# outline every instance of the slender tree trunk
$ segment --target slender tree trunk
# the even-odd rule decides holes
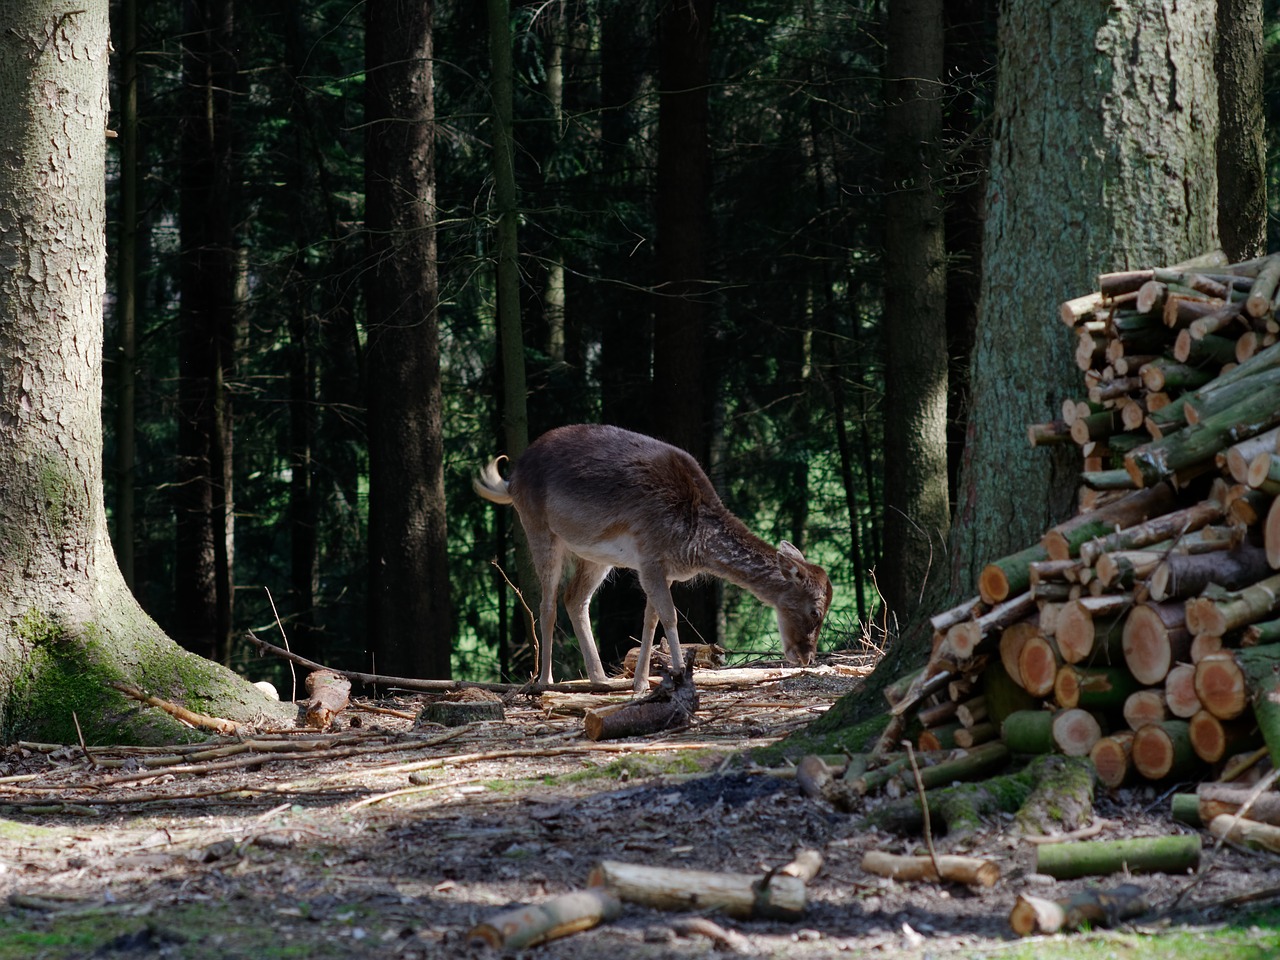
[[[1073,342],[1056,317],[1057,303],[1092,289],[1098,272],[1177,261],[1216,247],[1217,195],[1216,161],[1217,93],[1213,70],[1216,31],[1212,4],[1169,5],[1150,0],[1129,0],[1103,5],[1021,0],[1002,4],[996,124],[988,193],[981,308],[972,375],[973,401],[953,542],[955,592],[972,591],[982,564],[1036,542],[1046,528],[1072,512],[1080,452],[1027,451],[1024,426],[1051,416],[1065,397],[1079,394],[1079,373],[1072,361]]]
[[[452,623],[444,490],[435,208],[432,3],[386,0],[366,5],[365,167],[367,348],[365,353],[370,469],[369,520],[369,640],[378,672],[433,678],[451,676]]]
[[[889,0],[888,13],[886,82],[884,335],[885,339],[885,553],[881,560],[880,589],[888,607],[904,622],[922,597],[930,574],[940,571],[949,525],[946,427],[947,391],[946,268],[941,159],[944,30],[942,0]]]
[[[41,0],[7,4],[5,34],[0,43],[0,137],[7,155],[0,172],[0,258],[10,267],[0,272],[0,530],[0,727],[7,742],[20,738],[76,743],[76,719],[87,744],[175,741],[192,733],[157,710],[142,710],[107,686],[110,680],[124,680],[217,715],[241,721],[292,718],[293,705],[272,704],[236,674],[178,648],[143,613],[123,580],[108,538],[103,487],[102,426],[102,308],[105,285],[105,133],[107,126],[108,3],[88,0],[65,12],[54,12]]]
[[[175,635],[187,648],[224,663],[229,655],[231,604],[230,551],[226,548],[231,494],[226,471],[231,462],[231,424],[226,382],[234,361],[237,267],[234,212],[235,206],[236,161],[232,140],[231,99],[236,81],[232,0],[185,0],[183,74],[185,108],[182,126],[180,193],[181,235],[178,436],[178,464],[176,486]]]
[[[968,376],[975,335],[980,289],[985,187],[989,151],[987,139],[982,135],[984,107],[994,90],[996,0],[955,0],[944,5],[946,40],[944,60],[953,75],[944,122],[948,154],[945,201],[947,277],[946,312],[948,355],[949,359],[947,428],[949,501],[954,511],[964,446],[969,397]],[[939,581],[942,595],[948,585]]]
[[[651,405],[655,435],[692,453],[705,466],[709,466],[711,445],[708,427],[715,380],[708,363],[709,330],[712,304],[710,196],[711,168],[708,95],[714,0],[664,0],[660,11],[659,124],[656,187],[657,272]],[[719,643],[718,591],[710,584],[676,588],[676,602],[701,643]]]
[[[601,8],[601,105],[600,118],[601,168],[607,172],[608,200],[621,213],[609,222],[632,226],[623,217],[641,206],[648,186],[637,173],[643,166],[635,160],[640,121],[639,105],[652,75],[645,60],[654,49],[652,4],[647,1],[629,5],[607,4]],[[592,285],[593,311],[600,324],[600,397],[602,422],[648,434],[653,431],[648,403],[653,342],[650,304],[638,300],[624,281],[636,271],[632,238],[622,233],[610,236],[599,261],[604,282]],[[646,599],[633,575],[616,575],[607,580],[596,593],[594,627],[602,659],[607,664],[621,660],[638,641]]]
[[[1219,34],[1216,55],[1220,124],[1217,149],[1219,197],[1218,225],[1224,251],[1235,261],[1261,256],[1266,251],[1266,224],[1267,212],[1264,75],[1263,12],[1261,0],[1218,0]]]

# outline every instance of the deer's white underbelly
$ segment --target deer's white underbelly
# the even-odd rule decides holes
[[[575,555],[597,563],[637,570],[642,564],[643,556],[638,543],[633,536],[624,534],[615,537],[594,540],[587,542],[577,542],[566,540],[567,547]]]

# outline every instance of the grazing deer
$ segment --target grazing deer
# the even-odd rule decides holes
[[[647,599],[634,688],[637,693],[647,690],[648,665],[657,623],[661,619],[676,669],[683,667],[670,584],[708,573],[736,583],[776,610],[784,653],[791,664],[811,664],[833,592],[823,568],[806,561],[798,549],[784,540],[776,549],[751,533],[723,504],[693,456],[659,440],[607,425],[569,425],[549,431],[528,447],[505,482],[498,471],[502,456],[484,466],[473,482],[478,495],[497,504],[513,504],[523,525],[541,582],[540,630],[542,647],[538,683],[552,683],[551,653],[558,590],[566,556],[576,556],[576,568],[565,592],[565,604],[593,684],[606,680],[588,617],[591,597],[614,566],[635,569]]]

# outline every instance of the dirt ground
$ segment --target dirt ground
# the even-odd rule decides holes
[[[825,866],[808,887],[807,912],[799,923],[708,918],[741,938],[729,943],[674,931],[679,915],[628,904],[613,922],[525,951],[547,958],[705,957],[733,950],[752,957],[984,957],[1009,949],[1008,912],[1022,890],[1057,899],[1085,883],[1057,883],[1032,873],[1034,850],[995,821],[967,851],[998,861],[1003,879],[989,890],[898,883],[868,875],[858,866],[865,850],[914,852],[922,840],[867,831],[852,817],[801,796],[794,780],[754,770],[742,753],[802,727],[860,682],[855,664],[832,657],[817,669],[767,672],[746,688],[702,688],[698,720],[686,730],[627,741],[593,743],[583,737],[581,717],[553,713],[524,695],[505,704],[505,719],[452,728],[411,726],[420,698],[385,700],[346,711],[326,734],[266,734],[248,743],[225,739],[212,755],[186,747],[151,751],[30,745],[10,747],[0,761],[0,958],[468,957],[494,955],[468,937],[474,925],[502,910],[582,887],[600,860],[756,874],[784,865],[800,847],[820,850]],[[1180,900],[1176,923],[1212,923],[1241,916],[1243,895],[1265,904],[1280,896],[1280,859],[1227,847],[1206,858],[1199,876],[1133,877],[1158,907]],[[1103,838],[1178,832],[1167,815],[1170,787],[1131,789],[1097,802]],[[1168,920],[1147,922],[1143,930],[1160,931]]]

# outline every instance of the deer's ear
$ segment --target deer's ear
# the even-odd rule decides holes
[[[778,558],[779,568],[785,576],[794,581],[798,581],[802,579],[805,560],[800,551],[790,542],[783,540],[778,547]]]
[[[784,540],[778,544],[778,553],[782,556],[794,561],[806,562],[802,553],[792,544],[788,541]]]

